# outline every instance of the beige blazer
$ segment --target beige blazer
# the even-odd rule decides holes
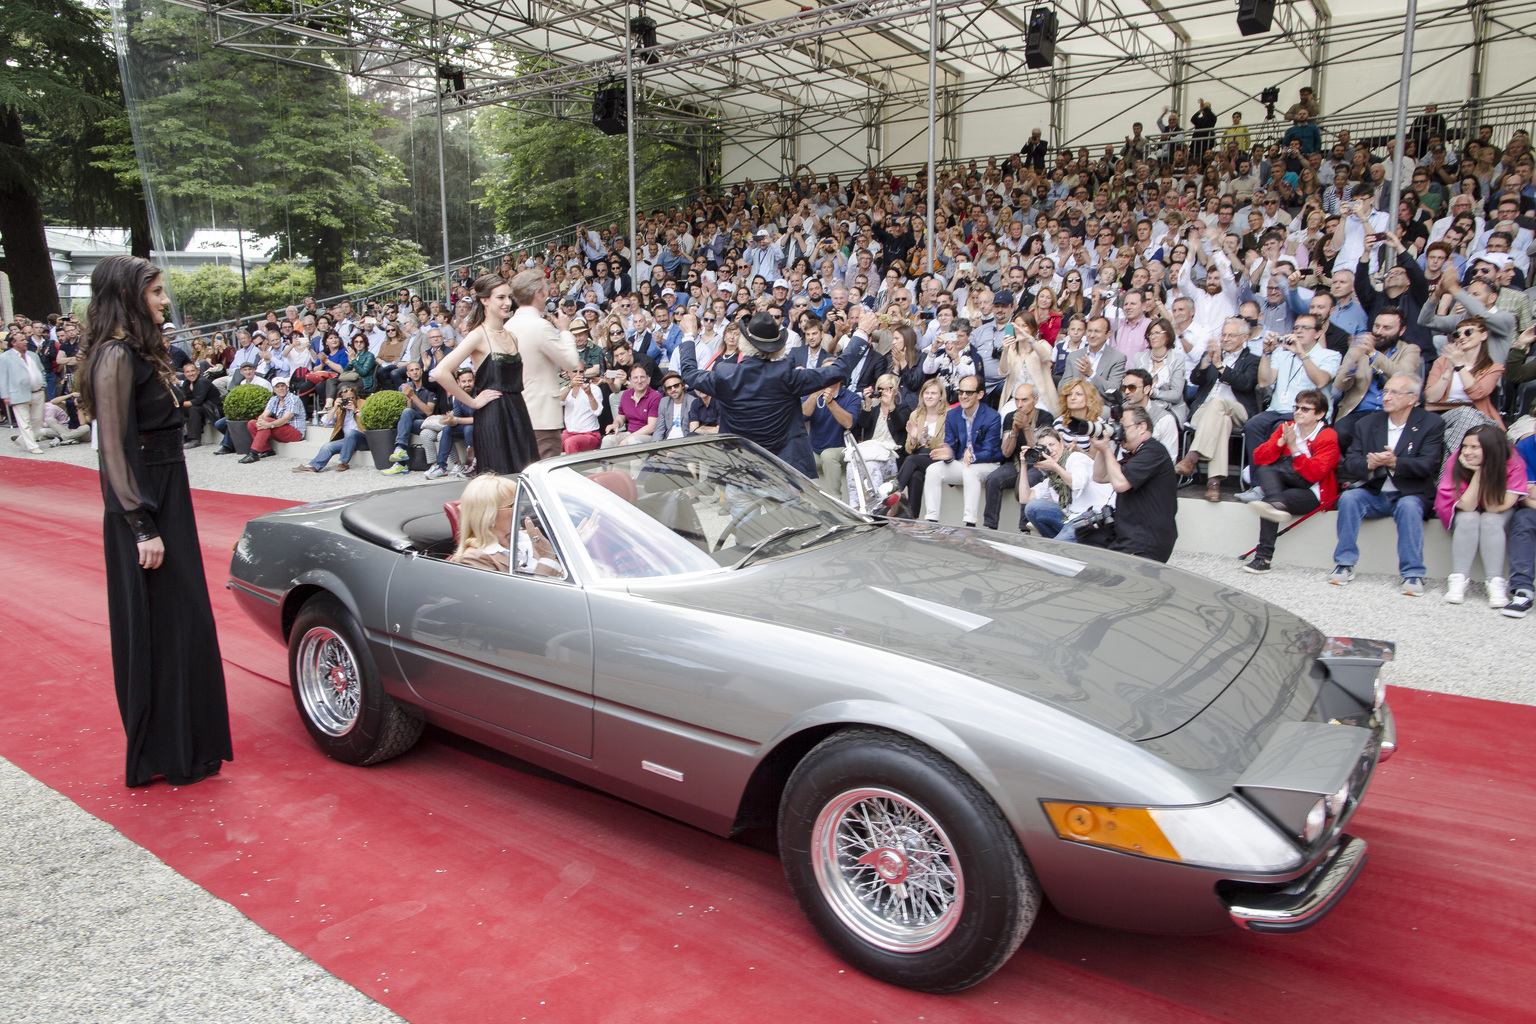
[[[520,307],[508,322],[508,328],[514,335],[522,358],[524,383],[523,397],[534,430],[558,430],[564,426],[563,406],[557,395],[559,388],[559,373],[564,369],[579,369],[581,365],[573,336],[567,331],[560,331],[531,307]]]

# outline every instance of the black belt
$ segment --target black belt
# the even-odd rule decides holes
[[[143,431],[139,433],[140,447],[146,466],[168,465],[184,461],[183,436],[182,428],[176,427],[153,431]]]

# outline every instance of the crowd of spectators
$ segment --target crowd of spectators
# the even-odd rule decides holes
[[[1262,138],[1235,114],[1224,128],[1204,100],[1186,125],[1167,109],[1151,135],[1138,122],[1120,146],[1051,152],[1035,130],[1017,154],[938,169],[933,240],[925,235],[926,173],[817,176],[805,167],[789,182],[745,183],[642,218],[633,242],[616,226],[579,225],[571,242],[505,258],[495,274],[541,266],[550,282],[550,314],[568,316],[584,370],[560,379],[566,452],[719,430],[731,411],[683,384],[679,347],[691,344],[699,367],[740,357],[746,320],[767,314],[788,333],[787,357],[813,369],[835,361],[867,308],[881,325],[847,380],[807,397],[802,410],[825,490],[858,501],[851,450],[877,481],[895,480],[911,515],[935,520],[948,485],[960,487],[964,522],[995,527],[1004,492],[1018,492],[1022,529],[1083,541],[1090,535],[1157,558],[1173,547],[1171,481],[1205,479],[1204,496],[1216,502],[1236,461],[1261,524],[1252,572],[1270,568],[1280,524],[1331,506],[1340,510],[1334,584],[1351,580],[1361,518],[1395,517],[1404,593],[1423,593],[1422,524],[1438,507],[1461,552],[1495,549],[1460,535],[1506,527],[1512,566],[1529,549],[1536,490],[1517,477],[1536,375],[1529,267],[1536,230],[1533,156],[1527,131],[1453,139],[1433,105],[1416,116],[1404,147],[1319,129],[1320,99],[1303,89],[1282,132]],[[190,365],[188,405],[207,421],[230,380],[287,381],[258,428],[274,439],[306,418],[332,426],[344,461],[358,403],[377,390],[404,390],[409,400],[390,472],[408,473],[408,438],[431,427],[446,441],[469,428],[429,378],[464,331],[474,270],[463,268],[446,307],[401,291],[392,301],[319,309],[311,299],[226,334],[175,338]],[[43,353],[47,390],[64,377],[72,324],[28,325],[26,347]],[[1502,564],[1488,566],[1490,601],[1517,611],[1531,605],[1529,567],[1515,566],[1509,598]],[[1482,480],[1483,467],[1507,471],[1508,504]],[[1401,192],[1396,210],[1384,210],[1394,167]],[[1503,462],[1489,429],[1512,441]]]

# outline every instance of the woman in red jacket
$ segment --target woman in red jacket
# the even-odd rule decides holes
[[[1245,572],[1262,573],[1270,570],[1280,523],[1334,504],[1338,496],[1334,471],[1341,458],[1336,432],[1323,423],[1329,405],[1324,394],[1317,390],[1303,390],[1296,395],[1293,421],[1280,424],[1270,438],[1256,449],[1253,456],[1252,480],[1264,488],[1265,500],[1253,502],[1250,507],[1263,519],[1254,558],[1244,566]]]

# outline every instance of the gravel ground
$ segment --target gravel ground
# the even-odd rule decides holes
[[[84,1022],[239,1022],[249,1024],[398,1022],[402,1019],[323,969],[104,823],[0,758],[0,946],[6,962],[0,976],[0,1019],[17,1024]]]
[[[0,944],[9,962],[0,975],[0,1018],[16,1022],[133,1021],[393,1021],[401,1019],[329,973],[62,796],[0,759]],[[1387,670],[1388,684],[1536,705],[1536,684],[1528,671],[1536,652],[1535,620],[1508,620],[1486,606],[1486,592],[1475,584],[1462,607],[1443,604],[1444,581],[1432,581],[1428,596],[1417,599],[1398,594],[1396,577],[1361,575],[1349,588],[1330,587],[1319,570],[1280,567],[1263,577],[1244,573],[1239,560],[1204,554],[1176,554],[1172,563],[1285,607],[1330,633],[1397,640],[1397,659]],[[293,475],[298,459],[278,457],[247,466],[205,447],[187,452],[193,487],[308,501],[425,482],[423,474],[384,478],[362,459],[347,474]],[[41,457],[0,449],[2,457],[38,458],[95,468],[95,455],[84,445],[48,449]],[[185,951],[196,943],[198,969],[187,970]]]
[[[1394,640],[1398,653],[1383,675],[1388,684],[1501,701],[1536,704],[1536,681],[1529,670],[1536,656],[1536,615],[1523,620],[1508,619],[1487,606],[1487,592],[1481,583],[1473,583],[1462,606],[1444,603],[1445,580],[1427,580],[1428,594],[1417,599],[1399,593],[1399,576],[1358,574],[1352,584],[1341,588],[1327,584],[1323,570],[1278,566],[1263,576],[1243,572],[1240,560],[1212,554],[1175,553],[1172,564],[1265,599],[1303,617],[1328,634]]]

